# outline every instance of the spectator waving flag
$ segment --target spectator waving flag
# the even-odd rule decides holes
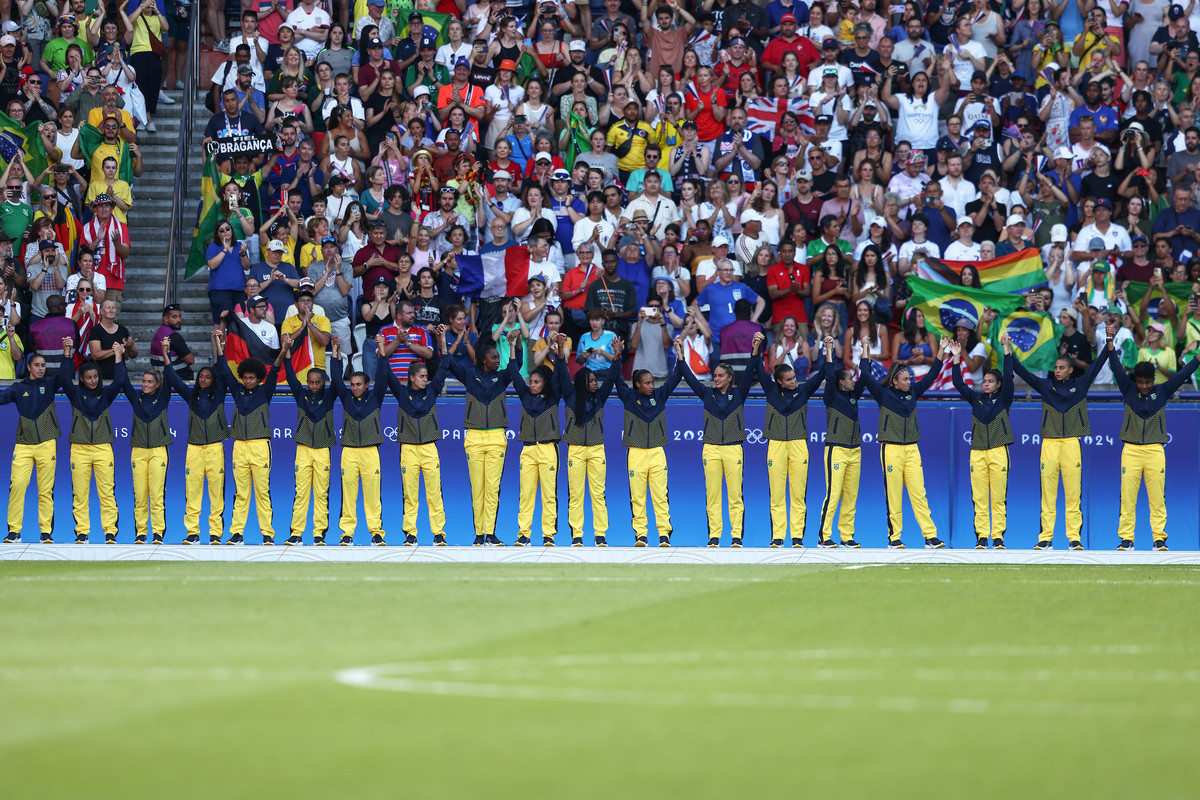
[[[458,293],[465,297],[524,297],[528,292],[529,264],[529,251],[527,246],[511,246],[475,255],[460,255],[456,257],[460,275]]]
[[[800,98],[794,99],[760,98],[746,104],[747,120],[747,129],[768,139],[774,137],[784,113],[791,111],[797,115],[801,128],[808,134],[814,133],[814,115],[808,101]]]
[[[924,313],[927,328],[934,330],[940,336],[952,336],[955,324],[962,317],[977,323],[982,317],[985,308],[994,309],[1003,317],[1019,309],[1023,299],[1016,295],[941,283],[910,275],[907,279],[908,285],[913,294],[906,308],[918,308]]]
[[[218,217],[217,198],[217,187],[219,183],[219,176],[210,154],[206,153],[202,174],[201,187],[201,202],[198,211],[184,277],[190,277],[206,265],[205,253],[207,246],[214,236]]]
[[[23,125],[0,110],[0,153],[7,164],[16,153],[21,153],[30,173],[37,177],[46,169],[48,161],[46,151],[39,130],[42,123],[38,121]]]
[[[994,343],[998,343],[1000,334],[1007,333],[1012,340],[1015,354],[1019,361],[1029,370],[1052,370],[1059,354],[1058,347],[1064,326],[1057,324],[1048,314],[1019,308],[1003,316],[992,324],[991,337]]]
[[[430,11],[420,10],[424,25],[424,36],[428,37],[432,34],[436,37],[435,46],[439,47],[449,42],[447,30],[448,23],[455,18],[447,14],[436,13]],[[407,37],[410,33],[406,14],[402,14],[397,26],[397,35],[401,38]]]
[[[591,151],[589,136],[593,129],[588,124],[587,120],[582,118],[573,111],[569,113],[569,126],[571,134],[567,147],[563,154],[564,167],[569,171],[573,170],[576,159],[582,154]]]
[[[1136,308],[1146,294],[1150,292],[1150,298],[1147,302],[1148,311],[1155,320],[1159,319],[1158,309],[1163,293],[1153,288],[1151,284],[1144,282],[1130,281],[1125,284],[1125,295],[1128,305],[1132,308]],[[1171,297],[1175,304],[1177,309],[1186,309],[1188,301],[1192,292],[1192,284],[1187,282],[1175,283],[1163,283],[1166,294]]]
[[[942,283],[958,283],[963,269],[969,264],[978,270],[982,286],[989,291],[1020,294],[1032,288],[1045,285],[1047,281],[1040,254],[1033,248],[986,261],[956,261],[926,257],[919,259],[915,267],[917,275],[921,278]]]
[[[98,128],[89,124],[85,124],[79,127],[78,143],[86,164],[91,163],[93,153],[103,142],[103,135]],[[132,159],[129,152],[129,145],[124,139],[120,139],[118,157],[118,178],[130,184],[134,181]]]
[[[270,368],[278,354],[278,350],[273,350],[267,346],[257,334],[243,323],[241,319],[231,314],[226,320],[225,358],[232,373],[238,376],[238,364],[243,360],[250,357],[257,358]],[[301,381],[306,380],[308,371],[314,364],[311,340],[306,331],[294,334],[290,359],[294,369]],[[282,368],[276,377],[278,383],[286,384],[286,373]]]

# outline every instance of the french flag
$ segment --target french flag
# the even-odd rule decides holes
[[[524,297],[528,292],[529,267],[530,263],[528,246],[510,246],[506,248],[474,255],[460,255],[455,258],[460,272],[458,291],[463,297]]]

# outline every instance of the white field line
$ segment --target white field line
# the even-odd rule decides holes
[[[115,574],[41,575],[0,577],[0,584],[11,582],[166,582],[172,583],[203,582],[219,583],[234,582],[254,583],[259,582],[344,582],[348,583],[369,582],[419,583],[432,582],[477,582],[522,583],[562,582],[575,583],[632,582],[761,583],[774,582],[794,577],[796,573],[780,574],[773,578],[764,577],[696,576],[692,577],[616,576],[495,576],[462,574],[435,576],[396,575],[390,576],[317,576],[233,575],[195,576],[185,574],[173,575],[127,575]]]

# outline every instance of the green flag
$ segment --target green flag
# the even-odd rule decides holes
[[[1165,292],[1174,300],[1178,308],[1185,308],[1192,292],[1192,284],[1188,282],[1171,283],[1164,283]],[[1125,287],[1125,295],[1131,309],[1136,309],[1144,295],[1152,290],[1151,284],[1145,282],[1129,281]],[[1161,298],[1162,292],[1155,289],[1151,295],[1151,304],[1156,297]],[[1151,316],[1157,319],[1157,306],[1151,306]]]
[[[1057,323],[1047,314],[1019,308],[1005,315],[1000,316],[993,322],[989,331],[989,338],[1002,364],[1003,350],[997,346],[1003,333],[1007,333],[1012,341],[1016,356],[1028,370],[1052,370],[1059,355],[1058,348],[1064,326]]]
[[[218,217],[217,196],[217,188],[220,184],[218,172],[210,154],[206,153],[202,174],[201,189],[201,201],[198,211],[184,277],[190,277],[206,265],[206,249],[214,236]]]
[[[906,305],[907,309],[918,308],[924,315],[927,328],[943,336],[952,336],[956,321],[965,317],[975,326],[981,318],[986,307],[997,311],[999,316],[1003,317],[1019,309],[1024,301],[1020,295],[964,287],[921,278],[909,274],[907,281],[913,295]]]
[[[98,128],[89,124],[85,124],[79,128],[78,142],[86,164],[90,165],[93,153],[104,142],[103,135]],[[118,158],[118,173],[117,177],[127,183],[132,184],[134,178],[132,160],[130,156],[128,143],[123,139],[119,139]]]
[[[32,122],[23,126],[4,112],[0,110],[0,153],[7,162],[18,150],[23,154],[23,158],[31,174],[37,178],[46,168],[48,163],[48,157],[38,130],[42,122]]]
[[[571,130],[571,136],[563,155],[564,166],[568,171],[572,171],[576,160],[581,153],[590,152],[590,135],[592,131],[586,119],[582,118],[572,111],[569,115],[569,126]]]

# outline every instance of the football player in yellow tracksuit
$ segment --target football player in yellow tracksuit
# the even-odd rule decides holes
[[[555,369],[543,364],[532,371],[527,384],[520,374],[523,357],[519,331],[512,331],[508,335],[513,354],[507,367],[509,378],[521,402],[522,410],[518,436],[521,441],[517,547],[530,544],[533,516],[540,485],[541,491],[543,546],[554,546],[557,529],[557,487],[559,471],[559,444],[560,440],[559,411],[561,399],[571,387],[569,369],[557,352],[567,338],[560,332],[556,346],[551,348],[548,357]]]
[[[209,544],[220,545],[224,530],[225,486],[225,454],[223,442],[229,435],[224,406],[226,387],[211,367],[204,367],[197,372],[194,387],[189,387],[180,379],[171,365],[166,363],[164,373],[173,390],[186,401],[189,408],[188,431],[188,443],[185,462],[185,482],[186,504],[184,521],[185,537],[182,543],[186,545],[198,544],[201,505],[206,479],[208,483],[209,508]]]
[[[454,359],[446,359],[446,367],[464,386],[466,397],[464,425],[466,429],[464,442],[471,490],[476,545],[504,543],[495,535],[500,487],[507,447],[508,422],[505,393],[510,377],[508,371],[499,371],[499,357],[494,341],[489,338],[480,340],[476,347],[476,367],[470,370]]]
[[[269,370],[255,357],[246,358],[238,364],[239,380],[235,379],[224,357],[224,337],[218,337],[217,371],[228,387],[234,402],[233,433],[233,475],[235,486],[235,500],[228,544],[239,545],[244,543],[243,533],[248,516],[251,493],[255,495],[258,524],[262,533],[264,546],[275,544],[270,494],[271,440],[272,435],[269,406],[277,385],[278,372],[286,356],[283,349]]]
[[[168,420],[168,409],[171,390],[164,386],[162,373],[156,369],[143,372],[140,391],[133,388],[127,376],[122,386],[133,410],[133,423],[131,437],[131,462],[135,504],[135,544],[145,544],[147,527],[151,527],[153,544],[162,544],[166,525],[165,504],[165,484],[169,460],[168,449],[173,441]],[[169,342],[164,339],[166,346],[164,353],[170,352]]]
[[[689,369],[683,373],[685,379],[704,406],[702,462],[705,479],[706,511],[709,547],[718,547],[723,527],[722,492],[722,479],[728,495],[728,506],[731,528],[731,546],[741,548],[744,527],[743,479],[745,427],[743,408],[755,375],[752,358],[746,365],[739,383],[734,386],[735,372],[728,363],[720,363],[712,370],[714,387],[710,389],[698,380]],[[675,348],[678,361],[686,361],[681,339],[675,339]]]
[[[768,442],[767,459],[772,535],[770,547],[781,547],[788,531],[789,504],[791,513],[792,547],[801,547],[806,523],[806,496],[809,461],[807,424],[806,419],[808,400],[825,379],[823,358],[812,363],[811,375],[803,385],[799,385],[795,371],[789,364],[778,364],[771,375],[765,368],[759,352],[765,337],[759,332],[753,339],[752,361],[766,397],[765,436]]]
[[[1112,346],[1116,327],[1110,327],[1106,356],[1123,397],[1125,408],[1120,437],[1123,442],[1121,465],[1121,498],[1118,531],[1120,539],[1118,550],[1132,550],[1134,546],[1137,496],[1142,482],[1146,485],[1154,550],[1167,551],[1165,488],[1165,460],[1164,445],[1168,442],[1165,408],[1169,398],[1187,381],[1200,365],[1200,360],[1193,359],[1163,383],[1155,385],[1157,370],[1150,362],[1141,362],[1133,369],[1134,381],[1130,382],[1120,359],[1120,352]]]
[[[824,460],[826,495],[822,505],[819,533],[819,546],[823,548],[837,548],[837,544],[832,538],[834,517],[838,515],[838,525],[842,543],[855,549],[859,546],[853,538],[857,497],[861,471],[861,432],[858,403],[866,387],[863,378],[856,380],[851,369],[837,369],[831,355],[833,339],[827,336],[824,340],[826,387],[822,398],[826,408],[826,429]]]
[[[584,499],[585,490],[590,491],[595,543],[598,547],[606,546],[608,519],[606,492],[606,459],[604,447],[603,406],[611,394],[620,370],[614,366],[608,373],[602,384],[598,382],[595,373],[585,367],[576,372],[572,385],[565,391],[566,422],[563,431],[563,440],[567,443],[568,519],[573,546],[583,546]],[[615,354],[619,357],[623,349],[623,340],[617,339],[614,343]]]
[[[441,465],[437,442],[443,437],[435,402],[442,391],[446,378],[445,361],[453,357],[446,354],[445,325],[436,328],[440,357],[432,377],[427,364],[417,361],[409,364],[406,384],[402,384],[390,368],[387,373],[388,386],[398,401],[397,440],[401,447],[400,460],[404,507],[402,529],[406,537],[405,546],[417,545],[416,523],[418,514],[420,481],[424,477],[426,500],[434,546],[447,545],[445,529],[446,520],[441,481]]]
[[[1087,391],[1105,362],[1104,358],[1095,358],[1082,377],[1074,378],[1072,360],[1064,356],[1057,359],[1051,380],[1032,375],[1018,360],[1014,364],[1015,373],[1040,395],[1042,402],[1040,473],[1041,477],[1041,513],[1039,539],[1035,549],[1052,550],[1059,479],[1061,474],[1065,498],[1066,534],[1070,550],[1084,550],[1081,538],[1083,521],[1081,502],[1082,486],[1082,460],[1080,437],[1091,436],[1090,422],[1087,412],[1086,399]]]
[[[118,342],[113,344],[114,362],[113,379],[109,386],[103,387],[97,363],[85,360],[79,371],[78,386],[68,380],[73,370],[73,359],[64,358],[59,369],[64,373],[62,388],[72,407],[72,419],[69,436],[70,448],[70,466],[74,498],[73,509],[76,527],[76,544],[87,544],[90,531],[90,487],[94,473],[101,514],[101,523],[106,543],[115,544],[118,531],[118,510],[115,495],[115,473],[112,446],[115,437],[110,412],[111,403],[121,394],[126,378],[126,368],[123,359],[123,346]]]
[[[630,388],[618,375],[616,382],[617,393],[625,409],[622,443],[626,446],[632,516],[636,547],[647,546],[648,522],[646,502],[648,493],[654,506],[660,548],[670,546],[671,526],[669,508],[667,465],[665,454],[668,439],[665,421],[666,402],[682,378],[685,365],[681,359],[662,386],[655,388],[653,376],[646,370],[635,370],[632,375],[634,387]],[[620,370],[620,363],[614,363],[612,369]]]
[[[948,337],[941,340],[940,351],[925,376],[914,385],[907,365],[899,361],[893,362],[882,385],[871,375],[870,340],[866,337],[861,341],[863,357],[860,363],[860,375],[868,390],[879,406],[878,438],[885,485],[885,500],[888,522],[889,548],[902,549],[903,499],[904,489],[908,490],[909,500],[928,549],[937,549],[946,546],[939,538],[930,513],[925,490],[922,462],[918,445],[920,435],[916,408],[917,402],[938,376],[950,343]]]
[[[961,373],[962,346],[957,341],[950,347],[953,355],[952,381],[959,394],[970,404],[972,413],[972,430],[970,464],[970,482],[975,514],[976,549],[986,549],[990,538],[993,549],[1004,549],[1007,518],[1007,495],[1010,470],[1009,446],[1014,442],[1009,414],[1014,396],[1012,343],[1006,333],[1001,338],[1005,353],[1003,372],[992,369],[984,374],[980,392],[965,385]]]
[[[70,371],[62,370],[55,376],[46,376],[46,358],[35,353],[28,357],[27,366],[28,377],[0,389],[0,405],[11,403],[16,405],[19,414],[17,435],[11,463],[6,543],[20,542],[24,513],[24,497],[36,465],[37,472],[38,516],[42,543],[51,543],[54,521],[53,495],[55,476],[57,439],[61,434],[54,406],[54,394],[70,380]],[[73,342],[65,337],[62,341],[64,361],[73,357]]]
[[[337,443],[333,412],[337,399],[336,390],[331,386],[324,371],[314,367],[309,368],[306,375],[306,384],[301,384],[290,357],[294,339],[286,333],[281,339],[287,357],[284,361],[288,384],[297,405],[297,423],[294,438],[296,444],[295,465],[295,492],[289,537],[284,543],[288,545],[302,545],[311,498],[313,522],[313,544],[319,546],[324,545],[329,521],[329,492],[332,449]]]
[[[350,545],[357,526],[357,499],[361,482],[366,521],[373,545],[384,546],[386,535],[382,525],[382,492],[379,448],[383,443],[381,405],[388,388],[387,373],[391,371],[389,360],[382,357],[378,359],[374,386],[368,385],[368,375],[356,371],[349,376],[349,389],[343,380],[339,338],[332,337],[331,381],[343,404],[341,471],[342,482],[341,545]],[[376,346],[381,354],[386,343],[381,335],[376,336]]]

